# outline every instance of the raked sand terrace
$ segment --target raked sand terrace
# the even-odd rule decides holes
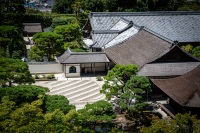
[[[87,103],[91,103],[95,102],[99,100],[105,99],[105,96],[102,94],[100,94],[100,90],[103,83],[103,81],[98,81],[97,82],[96,77],[86,77],[82,78],[58,78],[58,80],[56,81],[38,81],[34,84],[39,86],[48,87],[50,91],[50,92],[47,93],[50,95],[62,95],[66,97],[68,97],[67,98],[72,105],[73,103],[76,107],[76,110],[84,108],[84,107]]]

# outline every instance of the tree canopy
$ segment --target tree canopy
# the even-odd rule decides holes
[[[1,0],[0,3],[0,14],[1,18],[0,21],[0,25],[11,25],[17,27],[19,31],[22,31],[23,27],[23,17],[25,13],[25,9],[23,5],[24,4],[24,0],[10,1],[12,0]]]
[[[24,54],[25,45],[23,43],[22,36],[21,32],[19,32],[18,28],[14,26],[2,25],[4,26],[0,26],[0,57],[18,58],[21,58],[22,54]]]
[[[34,83],[34,79],[32,77],[28,68],[28,66],[26,62],[22,62],[22,61],[18,59],[6,58],[0,58],[0,86],[5,85],[9,83],[9,87],[10,85],[11,87],[12,83],[23,84],[30,83],[28,84]]]
[[[59,95],[46,95],[45,98],[45,106],[46,112],[52,112],[56,109],[58,109],[64,113],[64,114],[69,112],[71,110],[75,108],[73,105],[70,105],[68,99],[66,97]]]
[[[61,13],[72,13],[72,8],[71,7],[73,0],[55,0],[55,1],[52,8],[52,12]]]
[[[200,128],[199,130],[200,124],[200,120],[198,120],[196,116],[192,116],[190,113],[182,114],[178,113],[175,117],[174,119],[167,118],[163,119],[160,119],[156,117],[154,117],[151,125],[152,126],[146,127],[141,128],[140,132],[143,133],[196,133],[200,132]]]
[[[116,65],[109,71],[105,77],[104,76],[105,81],[102,88],[100,92],[106,95],[106,98],[112,102],[113,103],[115,112],[121,113],[125,111],[128,111],[130,116],[133,117],[144,115],[141,113],[148,107],[147,103],[143,100],[142,96],[150,91],[151,91],[150,86],[151,86],[148,78],[146,77],[140,76],[136,76],[136,71],[137,73],[138,69],[137,65],[133,65],[131,64],[126,66],[122,65]]]
[[[0,3],[0,17],[1,15],[0,24],[0,57],[20,58],[21,58],[22,55],[24,55],[25,45],[23,45],[23,39],[22,35],[23,29],[23,18],[25,11],[25,9],[23,5],[24,1],[24,0],[13,1],[7,0],[1,0]]]
[[[43,54],[45,54],[47,56],[48,60],[53,60],[54,56],[57,54],[58,54],[63,51],[63,40],[62,35],[59,35],[53,32],[40,32],[42,33],[37,33],[33,36],[33,40],[36,44],[36,45],[39,49],[40,50],[44,52]]]

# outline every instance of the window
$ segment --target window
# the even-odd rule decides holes
[[[76,67],[75,66],[71,66],[69,69],[69,73],[76,73]]]

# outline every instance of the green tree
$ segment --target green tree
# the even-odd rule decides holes
[[[123,90],[124,87],[126,82],[129,80],[132,75],[135,75],[138,70],[138,69],[137,65],[133,65],[131,64],[126,66],[117,64],[109,71],[105,77],[104,76],[105,81],[102,87],[101,93],[105,94],[107,99],[110,100],[112,96],[120,97],[120,94],[124,93]]]
[[[23,5],[24,4],[24,0],[10,1],[12,0],[1,0],[0,3],[0,14],[1,18],[0,21],[0,25],[10,25],[14,26],[18,28],[18,30],[22,32],[23,26],[23,17],[25,13],[25,9]]]
[[[44,96],[46,92],[45,88],[37,86],[29,85],[24,85],[20,86],[14,86],[10,87],[0,88],[0,98],[1,100],[4,96],[8,96],[11,101],[15,101],[16,105],[19,105],[23,103],[31,103],[33,101],[37,100],[39,95]]]
[[[138,116],[135,114],[142,114],[142,110],[143,112],[146,108],[147,110],[148,105],[147,103],[143,101],[142,95],[147,93],[150,92],[151,85],[148,78],[143,76],[131,76],[130,80],[128,80],[123,89],[124,93],[122,95],[121,93],[120,101],[120,105],[122,108],[123,109],[128,110],[130,112],[131,116]]]
[[[13,109],[9,116],[8,114],[7,117],[7,118],[3,120],[1,120],[1,131],[8,132],[30,132],[34,131],[37,132],[41,132],[45,131],[45,122],[43,118],[42,110],[40,107],[42,104],[42,100],[39,99],[39,100],[34,101],[30,104],[27,103],[20,107],[19,108],[15,107],[17,109]],[[10,108],[10,104],[13,104],[14,106],[14,102],[10,101],[7,98],[7,101],[5,101],[5,96],[1,104],[5,104],[5,102],[10,103],[9,106],[5,107],[2,111],[2,108],[0,114]]]
[[[59,95],[46,95],[45,98],[45,102],[44,100],[45,104],[45,108],[46,112],[52,112],[57,109],[58,109],[64,113],[65,114],[69,112],[71,110],[75,108],[75,106],[74,105],[70,105],[68,99],[66,97]]]
[[[5,26],[0,26],[0,49],[1,49],[0,53],[0,57],[4,57],[17,58],[21,58],[21,56],[25,53],[23,52],[25,49],[25,45],[21,42],[23,42],[22,38],[22,34],[19,31],[17,27],[13,26],[9,26],[3,25]]]
[[[72,24],[77,23],[77,19],[74,17],[65,17],[61,16],[63,17],[57,17],[53,18],[51,27],[54,29],[56,26],[63,25]]]
[[[181,48],[186,51],[190,53],[192,52],[193,48],[194,47],[190,44],[186,44],[188,45],[182,45]]]
[[[35,44],[34,46],[32,46],[29,52],[28,57],[30,60],[42,61],[42,57],[44,56],[44,52],[39,49]]]
[[[57,26],[54,30],[54,32],[57,34],[62,35],[65,41],[70,42],[76,40],[78,42],[80,42],[82,38],[82,35],[80,30],[80,26],[76,23],[74,24],[63,25]]]
[[[200,58],[200,46],[195,47],[192,51],[192,55],[196,56],[196,57]]]
[[[18,59],[4,58],[0,58],[0,85],[6,85],[8,82],[10,87],[13,84],[11,83],[23,84],[30,83],[28,84],[34,83],[34,79],[32,77],[28,68],[28,66],[26,62],[22,62],[22,61]]]
[[[73,2],[73,0],[55,0],[55,1],[52,8],[52,12],[59,13],[72,13],[72,9],[71,6]]]
[[[152,121],[152,123],[150,127],[142,127],[140,131],[142,133],[198,133],[200,131],[199,126],[200,128],[200,120],[198,120],[196,116],[194,116],[189,113],[181,114],[180,113],[176,115],[174,119],[167,118],[163,119],[161,119],[154,117]]]
[[[107,125],[108,126],[112,126],[112,121],[115,117],[115,115],[113,111],[112,110],[112,104],[106,101],[102,100],[101,100],[91,104],[86,104],[85,108],[78,111],[81,115],[81,119],[83,122],[83,127],[87,127],[92,130],[94,130],[96,126],[97,125],[101,125],[102,127]]]
[[[63,40],[62,35],[59,35],[53,32],[40,32],[42,33],[37,33],[33,36],[33,40],[36,44],[36,46],[41,50],[39,51],[44,51],[45,55],[47,55],[48,59],[49,60],[53,60],[55,55],[58,54],[60,54],[63,50]]]

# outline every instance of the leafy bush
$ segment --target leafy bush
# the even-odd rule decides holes
[[[197,57],[200,58],[200,46],[195,47],[192,51],[192,54]]]
[[[102,81],[103,80],[101,76],[98,76],[96,77],[97,81]]]
[[[31,102],[38,99],[38,95],[45,95],[46,91],[45,88],[37,86],[24,85],[22,86],[17,86],[2,88],[0,90],[0,99],[1,99],[5,96],[9,96],[9,97],[11,101],[15,101],[17,105],[22,104],[20,103]]]
[[[42,79],[46,79],[48,77],[44,74],[42,74]]]
[[[44,103],[45,101],[45,111],[50,112],[52,112],[57,109],[61,109],[59,110],[63,112],[63,113],[67,113],[68,112],[72,109],[75,109],[75,106],[70,104],[69,105],[69,101],[65,96],[55,95],[46,95],[45,98]]]
[[[40,78],[38,74],[35,74],[35,79],[40,79]]]
[[[54,74],[49,74],[48,76],[47,74],[47,79],[51,79],[55,78]]]

